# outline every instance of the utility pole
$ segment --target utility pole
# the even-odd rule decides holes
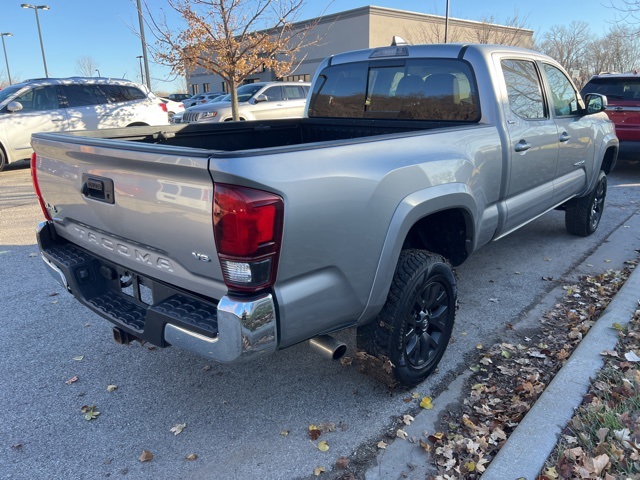
[[[9,64],[7,55],[6,50],[4,37],[7,36],[13,36],[12,33],[4,32],[6,33],[0,33],[0,37],[2,38],[2,42],[5,59],[6,65],[9,84],[10,86],[12,83],[12,81],[9,68]]]
[[[137,5],[139,21],[140,29],[140,35],[142,46],[142,50],[144,62],[145,71],[146,83],[147,88],[151,91],[151,87],[150,80],[148,60],[147,53],[146,43],[144,31],[144,22],[142,12],[141,4],[141,0],[137,0]]]
[[[449,15],[449,0],[446,0],[446,11],[445,24],[444,43],[448,43],[448,35]]]

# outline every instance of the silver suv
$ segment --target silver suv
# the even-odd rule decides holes
[[[255,120],[289,118],[303,117],[307,97],[310,87],[310,83],[296,82],[259,82],[243,85],[237,89],[239,108],[239,114],[240,120]],[[217,101],[189,108],[183,114],[182,123],[207,122],[223,122],[232,120],[231,101]]]
[[[30,142],[32,133],[46,131],[87,130],[148,125],[165,125],[169,123],[163,102],[144,86],[130,81],[102,78],[74,77],[72,78],[51,78],[32,80],[12,85],[0,91],[0,171],[10,162],[31,157],[32,150]]]

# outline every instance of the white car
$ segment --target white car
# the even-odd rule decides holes
[[[259,82],[243,85],[238,88],[239,120],[253,120],[291,118],[298,118],[303,116],[307,97],[310,87],[310,83],[296,82]],[[195,106],[186,110],[182,117],[182,123],[223,122],[232,120],[231,102],[227,100],[222,100]]]
[[[170,99],[160,97],[160,100],[166,105],[166,110],[169,120],[176,114],[179,113],[184,112],[185,107],[183,102],[174,101]]]
[[[32,155],[31,134],[36,132],[51,131],[86,130],[151,125],[165,125],[169,123],[164,103],[143,85],[125,80],[83,77],[51,78],[32,80],[8,86],[0,91],[0,172],[9,162],[28,158]]]

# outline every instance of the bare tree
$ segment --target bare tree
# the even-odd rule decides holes
[[[640,0],[610,0],[609,7],[617,10],[618,14],[615,21],[617,25],[630,27],[636,35],[640,32]]]
[[[530,43],[526,18],[520,17],[516,11],[513,16],[502,22],[493,16],[483,17],[479,23],[465,24],[455,20],[450,20],[448,31],[448,42],[466,42],[491,43],[529,47]],[[403,35],[410,43],[444,43],[444,17],[436,16],[427,19],[419,24],[404,30]]]
[[[88,56],[84,56],[76,58],[76,73],[81,76],[89,77],[93,76],[95,71],[98,69],[99,65],[92,57]]]
[[[181,16],[185,23],[184,29],[169,28],[165,19],[152,15],[147,5],[146,10],[149,15],[151,29],[157,40],[156,48],[153,53],[156,62],[171,67],[173,73],[182,74],[199,69],[219,75],[227,84],[232,97],[233,120],[238,120],[238,104],[236,88],[249,76],[269,68],[279,77],[292,73],[302,60],[295,57],[302,49],[318,43],[319,38],[311,38],[311,32],[319,20],[295,24],[306,0],[167,0],[168,5]]]
[[[445,26],[444,19],[442,20],[438,17],[434,17],[433,19],[404,29],[403,36],[408,41],[413,44],[423,44],[444,43],[445,31]],[[461,31],[462,29],[450,23],[447,33],[449,43],[460,41],[462,36]]]
[[[548,31],[543,34],[542,41],[536,46],[539,50],[557,60],[574,78],[578,83],[583,80],[582,76],[589,70],[587,63],[589,57],[592,35],[586,22],[580,21],[573,21],[569,26],[561,25],[554,25]]]
[[[501,21],[492,15],[483,17],[480,24],[476,30],[476,38],[477,42],[485,44],[491,43],[505,45],[530,47],[530,42],[527,33],[528,28],[527,23],[527,17],[519,17],[517,10],[512,17],[508,17],[505,21]]]

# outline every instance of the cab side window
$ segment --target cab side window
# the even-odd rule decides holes
[[[579,109],[578,94],[569,80],[562,71],[554,66],[548,64],[544,64],[544,68],[551,92],[553,104],[553,108],[556,116],[562,116],[575,115],[579,113]]]
[[[542,92],[541,83],[534,63],[530,61],[520,60],[504,60],[501,62],[504,77],[506,82],[509,105],[512,111],[521,118],[529,120],[542,119],[546,118],[544,100]]]

